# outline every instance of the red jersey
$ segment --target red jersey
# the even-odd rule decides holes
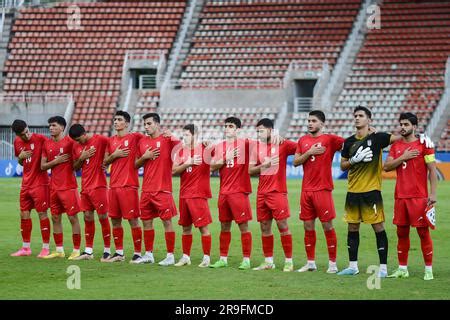
[[[72,155],[74,143],[72,139],[65,135],[62,139],[56,142],[52,139],[48,139],[44,144],[42,156],[46,158],[48,162],[53,161],[56,157],[60,155],[65,154],[69,155],[69,161],[59,164],[55,166],[51,169],[51,189],[57,191],[61,190],[76,189],[77,187],[77,183],[74,170],[73,169],[73,162]]]
[[[129,154],[127,157],[117,158],[111,163],[110,180],[110,188],[118,188],[127,186],[139,188],[138,169],[135,168],[135,162],[138,149],[138,142],[145,136],[140,133],[129,133],[122,137],[117,135],[110,137],[107,149],[107,153],[111,154],[119,147],[122,149],[129,148]]]
[[[272,192],[287,193],[286,178],[286,165],[288,156],[295,154],[297,143],[287,140],[279,145],[275,145],[259,142],[252,147],[250,162],[253,164],[259,165],[264,162],[266,157],[270,157],[278,155],[279,159],[279,164],[265,169],[261,169],[261,172],[259,176],[258,194],[264,194]]]
[[[248,171],[249,161],[249,149],[250,141],[246,139],[237,139],[232,142],[228,142],[224,141],[215,146],[215,159],[225,159],[225,157],[227,150],[232,150],[237,147],[239,148],[240,157],[235,157],[233,160],[226,163],[219,169],[220,181],[220,194],[246,193],[248,194],[252,192],[250,178]]]
[[[408,143],[402,140],[399,140],[392,144],[389,154],[389,157],[395,159],[401,156],[407,148],[411,148],[411,150],[417,150],[421,153],[416,158],[408,160],[396,168],[397,176],[395,191],[395,198],[428,198],[427,181],[427,171],[426,158],[431,158],[434,162],[434,149],[428,148],[418,140]],[[426,157],[430,155],[432,157]]]
[[[32,155],[30,158],[23,160],[23,176],[21,188],[26,189],[32,188],[43,185],[49,185],[49,178],[47,172],[40,169],[41,157],[43,149],[44,144],[47,139],[45,136],[38,134],[33,133],[30,138],[30,140],[25,142],[21,138],[17,137],[15,138],[14,143],[15,156],[18,157],[21,151],[32,151]]]
[[[91,148],[95,148],[96,150],[94,156],[83,161],[81,169],[82,169],[82,175],[81,173],[82,183],[82,190],[85,191],[107,186],[106,180],[106,176],[105,172],[102,167],[105,153],[106,149],[108,145],[108,138],[104,136],[95,134],[84,144],[76,143],[75,142],[73,150],[73,157],[74,161],[78,159],[83,151],[83,148],[87,150]]]
[[[186,162],[189,157],[193,158],[196,155],[202,156],[202,163],[199,165],[193,165],[185,169],[180,176],[180,198],[211,198],[210,177],[210,166],[212,154],[209,150],[205,151],[206,147],[202,144],[200,144],[193,149],[185,147],[178,152],[175,162],[179,164]]]
[[[160,136],[153,138],[146,136],[139,142],[138,157],[140,157],[144,154],[146,150],[150,148],[154,149],[159,148],[160,150],[160,156],[154,160],[147,160],[144,165],[144,176],[142,188],[142,192],[172,192],[172,167],[173,163],[172,154],[172,150],[181,142],[173,137],[165,137],[161,134]]]
[[[341,150],[345,139],[335,135],[327,134],[323,134],[317,137],[314,137],[310,135],[305,135],[298,140],[296,153],[304,154],[315,144],[319,144],[327,149],[322,155],[310,156],[303,164],[303,172],[304,170],[302,185],[302,191],[306,191],[333,190],[334,187],[332,177],[332,164],[335,153]]]

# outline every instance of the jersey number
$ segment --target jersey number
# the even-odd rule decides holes
[[[316,159],[314,155],[311,156],[311,161],[315,161],[315,159]]]
[[[234,160],[231,160],[226,162],[226,166],[227,168],[231,168],[234,167]]]
[[[403,162],[402,167],[404,169],[406,169],[407,165],[407,162]]]
[[[186,172],[190,173],[191,171],[192,173],[192,167],[191,166],[186,168]]]

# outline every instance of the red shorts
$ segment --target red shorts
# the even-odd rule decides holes
[[[333,220],[336,216],[332,192],[328,190],[321,190],[317,191],[301,191],[300,210],[300,219],[304,221],[313,220],[317,218],[322,222],[327,222]]]
[[[38,212],[46,212],[49,207],[49,202],[50,204],[49,198],[50,196],[49,191],[49,187],[50,186],[46,185],[41,186],[25,190],[21,189],[20,194],[20,211],[30,211],[34,208]]]
[[[55,190],[57,191],[51,190],[50,193],[50,207],[52,215],[60,215],[65,212],[70,216],[73,216],[80,212],[80,197],[77,189],[70,189],[66,190]]]
[[[81,210],[86,212],[87,211],[92,211],[96,210],[98,214],[102,215],[108,213],[108,193],[107,188],[101,187],[103,188],[99,188],[83,191],[82,191],[80,195],[81,201]]]
[[[161,220],[169,220],[173,217],[177,215],[177,211],[173,197],[172,193],[166,192],[157,192],[153,193],[147,192],[142,192],[141,195],[140,207],[141,211],[141,220],[148,220],[160,217]]]
[[[112,219],[121,219],[121,218],[129,220],[139,218],[140,214],[139,207],[139,202],[138,189],[134,187],[122,187],[118,188],[111,188],[109,191],[109,217]]]
[[[395,199],[394,207],[394,211],[393,224],[400,226],[425,227],[429,226],[428,225],[424,216],[424,213],[427,206],[427,198],[402,198],[400,199]]]
[[[277,220],[281,220],[286,219],[290,217],[290,212],[288,202],[287,194],[277,192],[273,192],[265,194],[257,194],[257,222],[274,219]]]
[[[242,193],[235,193],[231,194],[219,194],[218,204],[219,216],[219,222],[229,222],[234,220],[238,224],[246,222],[252,219],[252,212],[251,208],[248,194]]]
[[[192,198],[186,199],[180,198],[179,202],[180,218],[178,224],[182,226],[189,226],[193,224],[197,228],[206,226],[212,223],[212,219],[208,204],[208,200],[205,198]]]

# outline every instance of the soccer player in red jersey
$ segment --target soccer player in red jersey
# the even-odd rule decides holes
[[[397,177],[395,192],[394,217],[393,222],[397,227],[398,244],[397,244],[399,267],[390,277],[397,278],[409,278],[407,266],[410,243],[409,233],[411,227],[415,227],[420,238],[422,252],[425,263],[425,271],[424,280],[433,280],[432,268],[433,244],[427,222],[424,213],[428,205],[434,205],[436,201],[437,178],[434,148],[428,148],[418,140],[415,134],[417,128],[418,120],[414,114],[408,112],[400,115],[399,119],[402,139],[392,144],[388,157],[384,165],[384,171],[390,171],[396,169]],[[427,176],[429,176],[430,186],[430,195],[427,186]]]
[[[238,224],[241,234],[241,240],[243,256],[243,260],[239,267],[242,270],[247,270],[251,268],[250,261],[252,242],[252,235],[248,228],[248,223],[252,218],[252,212],[249,199],[249,195],[251,191],[250,175],[248,174],[250,141],[246,139],[242,139],[238,138],[238,131],[241,126],[241,120],[235,117],[230,117],[225,120],[225,141],[216,145],[214,158],[211,163],[211,171],[219,170],[220,180],[220,189],[218,202],[219,216],[219,221],[221,222],[220,245],[220,259],[215,263],[210,265],[211,268],[218,268],[227,267],[228,264],[227,259],[229,247],[231,239],[231,224],[233,220]]]
[[[177,211],[172,193],[172,169],[174,148],[181,142],[170,135],[163,134],[160,128],[160,118],[158,114],[154,113],[149,113],[143,116],[145,130],[147,135],[139,142],[137,156],[135,163],[136,168],[144,167],[144,174],[140,204],[141,214],[141,218],[144,228],[144,240],[146,252],[142,259],[141,263],[154,263],[153,249],[155,232],[154,234],[153,219],[160,217],[164,226],[167,252],[166,258],[158,263],[162,266],[169,266],[175,263],[174,255],[175,235],[171,218],[177,215]]]
[[[82,188],[81,195],[81,209],[84,213],[85,231],[85,238],[86,244],[85,251],[75,260],[88,260],[93,259],[93,245],[95,233],[95,222],[94,211],[96,209],[101,226],[104,245],[104,252],[101,261],[104,262],[110,258],[110,248],[111,232],[110,223],[108,217],[108,205],[106,176],[103,164],[104,157],[109,139],[104,136],[86,132],[84,128],[81,124],[73,124],[69,131],[69,136],[78,143],[74,144],[73,152],[74,168],[76,171],[81,169]]]
[[[15,120],[12,124],[12,129],[16,136],[14,144],[15,155],[18,159],[19,164],[23,166],[23,175],[20,194],[20,210],[22,239],[23,243],[22,248],[10,256],[27,256],[31,255],[30,240],[31,240],[32,222],[30,213],[33,208],[37,211],[39,217],[43,246],[37,258],[41,258],[49,254],[50,222],[47,215],[47,210],[49,206],[49,179],[46,171],[41,170],[40,165],[40,161],[44,142],[48,139],[45,136],[30,132],[26,122],[22,120]]]
[[[325,121],[325,114],[319,110],[314,110],[309,113],[308,120],[308,130],[309,134],[302,137],[298,140],[297,148],[295,158],[293,164],[296,166],[303,165],[304,176],[303,175],[300,205],[300,218],[304,223],[305,234],[304,239],[305,249],[307,256],[307,264],[298,270],[298,272],[313,271],[317,270],[315,262],[315,249],[316,243],[315,220],[317,217],[321,221],[327,244],[329,259],[329,265],[327,273],[338,273],[336,262],[337,242],[336,232],[333,227],[332,221],[336,216],[334,204],[332,196],[333,185],[332,176],[332,165],[334,154],[342,149],[344,138],[330,134],[324,134],[322,131]]]
[[[193,124],[189,124],[183,127],[183,140],[184,146],[177,154],[173,166],[173,174],[180,175],[180,191],[179,200],[180,218],[178,224],[183,227],[182,242],[183,256],[174,266],[191,265],[190,254],[192,242],[192,225],[199,228],[204,256],[202,261],[198,267],[208,267],[210,263],[211,235],[208,226],[212,221],[210,210],[208,204],[208,198],[212,198],[210,186],[210,167],[212,152],[213,148],[208,148],[198,140],[198,128]]]
[[[45,257],[46,259],[55,258],[64,258],[65,254],[63,248],[63,229],[61,215],[66,212],[72,227],[73,251],[68,260],[76,259],[80,254],[81,231],[77,214],[80,210],[80,197],[77,188],[77,183],[73,168],[72,157],[72,152],[74,141],[64,134],[66,123],[65,119],[59,115],[48,119],[51,140],[47,140],[44,144],[41,161],[41,169],[46,171],[51,168],[50,205],[54,232],[53,234],[56,247],[56,251]]]
[[[274,124],[272,120],[265,118],[258,121],[256,126],[259,142],[252,146],[251,151],[249,169],[250,175],[259,175],[259,180],[257,196],[257,219],[260,224],[262,235],[262,245],[265,261],[253,270],[259,270],[274,269],[275,265],[273,259],[274,237],[272,231],[272,220],[275,219],[280,233],[282,246],[285,256],[285,263],[283,271],[288,272],[293,271],[292,250],[292,237],[287,220],[290,216],[290,212],[287,195],[286,176],[286,169],[287,159],[289,155],[294,155],[297,145],[294,141],[285,140],[282,144],[271,144],[273,132]]]
[[[139,133],[130,133],[129,129],[131,117],[126,111],[117,111],[114,117],[114,128],[117,134],[109,138],[109,143],[106,149],[105,154],[104,165],[107,166],[111,164],[110,179],[110,187],[108,196],[109,204],[109,216],[112,222],[114,242],[116,251],[114,255],[107,260],[107,262],[121,262],[125,260],[123,248],[123,236],[122,219],[128,220],[131,228],[132,236],[134,247],[134,254],[129,263],[140,263],[141,259],[142,237],[142,231],[139,221],[140,214],[138,190],[139,186],[138,171],[134,164],[138,148],[138,143],[145,136]]]

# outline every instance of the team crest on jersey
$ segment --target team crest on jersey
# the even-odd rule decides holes
[[[34,144],[33,142],[30,146],[31,150],[34,150]]]
[[[60,153],[62,154],[64,151],[63,147],[60,148]]]
[[[157,141],[156,145],[158,149],[160,146],[160,141]]]
[[[128,147],[128,143],[129,145],[128,140],[125,140],[124,142],[124,146],[127,147]]]
[[[370,140],[371,139],[367,140],[367,145],[370,147],[372,145],[372,141]]]

